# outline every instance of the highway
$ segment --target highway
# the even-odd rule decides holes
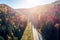
[[[41,35],[36,29],[36,27],[35,29],[33,24],[32,27],[32,28],[34,40],[43,40]]]

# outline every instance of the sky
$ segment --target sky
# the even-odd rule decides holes
[[[0,4],[6,4],[15,9],[20,8],[29,8],[40,5],[48,4],[53,2],[57,0],[0,0]]]

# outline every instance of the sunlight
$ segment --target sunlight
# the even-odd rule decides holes
[[[38,0],[27,0],[28,4],[30,4],[36,2]]]
[[[20,8],[29,8],[34,7],[40,5],[48,4],[53,2],[57,0],[46,0],[48,1],[44,0],[3,0],[5,1],[0,0],[0,4],[2,4],[2,3],[10,5],[11,7],[15,9]]]
[[[41,5],[42,3],[41,4],[40,0],[26,0],[26,2],[27,6],[32,7],[37,5]]]
[[[21,4],[26,8],[28,8],[35,7],[35,6],[47,4],[55,1],[56,0],[46,0],[48,1],[44,0],[26,0]]]

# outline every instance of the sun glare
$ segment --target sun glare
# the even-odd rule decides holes
[[[48,4],[53,2],[57,0],[6,0],[2,1],[2,0],[0,2],[1,4],[4,3],[9,5],[13,8],[17,9],[18,8],[29,8],[34,7],[40,5]]]
[[[44,0],[25,0],[25,2],[23,2],[24,6],[24,7],[28,8],[40,5],[42,5],[46,4],[51,3],[51,0],[46,0],[48,1]],[[53,2],[53,1],[52,0],[52,2]]]

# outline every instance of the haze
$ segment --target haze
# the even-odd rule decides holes
[[[4,1],[0,0],[0,4],[5,4],[9,5],[13,8],[15,9],[20,8],[29,8],[40,5],[48,4],[53,2],[57,0],[2,0]]]

